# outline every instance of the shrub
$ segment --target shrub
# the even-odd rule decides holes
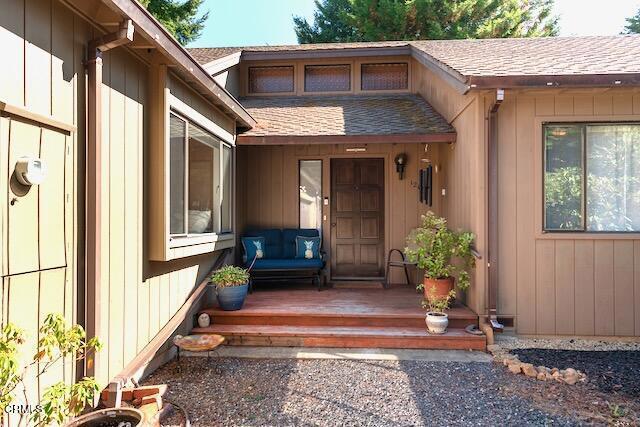
[[[40,377],[52,366],[66,357],[73,357],[72,363],[86,358],[92,353],[100,350],[102,345],[96,337],[87,341],[84,329],[79,325],[74,325],[67,329],[64,317],[59,314],[48,314],[39,330],[38,350],[30,363],[22,368],[18,361],[19,348],[25,341],[24,332],[11,323],[5,324],[0,333],[0,420],[5,413],[5,408],[14,400],[16,388],[21,385],[26,392],[28,388],[25,379],[28,372],[35,369],[36,377]],[[62,424],[70,418],[79,415],[86,406],[91,404],[99,388],[94,378],[86,377],[71,386],[62,381],[54,384],[46,389],[40,402],[41,410],[33,412],[29,418],[29,425],[41,425]],[[25,414],[21,414],[20,425],[22,425]],[[25,392],[24,399],[30,394]],[[25,400],[26,406],[31,403]]]
[[[460,290],[466,290],[469,285],[469,271],[474,265],[474,259],[471,251],[474,235],[469,232],[457,232],[450,230],[447,226],[446,219],[439,217],[431,211],[421,217],[421,226],[413,230],[407,238],[407,246],[404,251],[410,261],[417,263],[418,268],[423,269],[425,277],[431,279],[441,279],[457,276],[457,285]],[[424,285],[418,284],[418,289],[422,290]],[[458,260],[461,264],[455,264],[453,260]]]

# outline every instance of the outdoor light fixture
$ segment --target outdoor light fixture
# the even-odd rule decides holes
[[[407,161],[407,155],[404,153],[400,153],[395,157],[394,162],[396,165],[396,171],[398,172],[399,178],[401,181],[403,178],[404,172]]]

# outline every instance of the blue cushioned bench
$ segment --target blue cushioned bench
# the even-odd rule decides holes
[[[255,259],[248,257],[243,245],[243,261],[246,268],[250,268],[250,291],[252,291],[253,283],[257,281],[309,280],[320,289],[322,271],[325,265],[324,253],[320,250],[320,258],[296,258],[296,236],[315,238],[320,237],[317,229],[288,229],[271,229],[251,230],[245,233],[242,237],[261,237],[265,239],[264,257]]]

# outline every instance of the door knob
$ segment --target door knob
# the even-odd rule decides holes
[[[331,226],[334,227],[337,225],[334,221],[332,224],[331,222]]]

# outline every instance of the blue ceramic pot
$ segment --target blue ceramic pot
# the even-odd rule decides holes
[[[244,285],[226,287],[217,289],[217,299],[221,309],[228,311],[240,310],[242,307],[248,291],[248,284],[242,284]]]

